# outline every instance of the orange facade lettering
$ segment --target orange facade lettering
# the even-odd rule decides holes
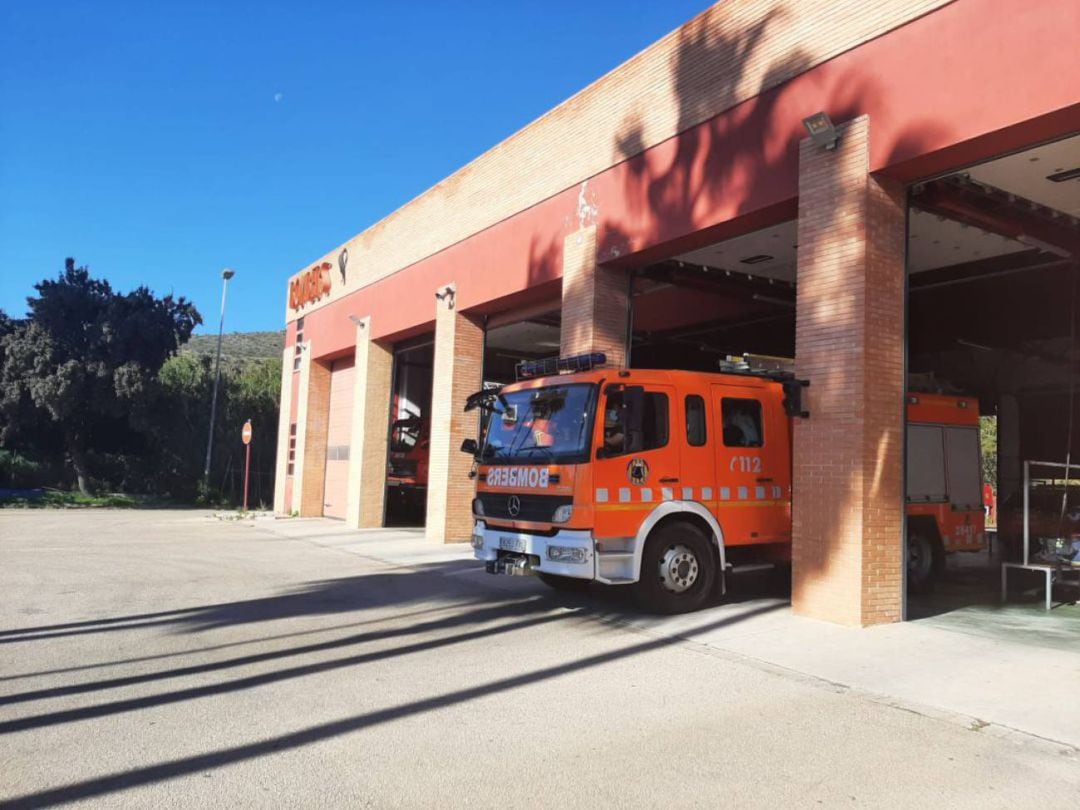
[[[301,273],[290,282],[289,295],[289,306],[296,311],[305,305],[319,300],[324,296],[329,294],[331,286],[331,263],[323,262]]]

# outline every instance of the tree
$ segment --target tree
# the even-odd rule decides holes
[[[980,416],[980,439],[983,481],[997,489],[997,416]]]
[[[162,365],[190,336],[202,319],[192,303],[183,298],[155,297],[147,287],[139,287],[127,294],[116,293],[106,281],[92,278],[87,267],[77,267],[70,257],[58,278],[35,284],[37,295],[28,299],[29,318],[12,322],[0,331],[0,411],[3,415],[3,439],[27,419],[28,408],[47,421],[60,436],[80,491],[89,492],[88,452],[98,443],[107,443],[116,432],[130,429],[130,412],[142,407]]]

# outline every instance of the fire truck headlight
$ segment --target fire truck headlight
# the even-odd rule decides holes
[[[548,560],[554,562],[580,564],[587,562],[587,554],[585,548],[548,545],[546,552]]]
[[[557,507],[554,512],[552,519],[552,522],[557,523],[564,523],[568,521],[572,515],[573,507],[571,504],[565,504]]]
[[[478,498],[474,498],[472,502],[472,511],[475,516],[482,517],[485,515],[482,501]]]
[[[483,547],[484,543],[484,536],[478,525],[471,536],[471,544],[474,549],[479,549]]]

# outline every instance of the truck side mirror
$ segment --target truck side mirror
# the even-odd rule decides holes
[[[462,443],[460,449],[461,451],[469,454],[475,457],[478,453],[479,449],[477,441],[471,438],[466,438]]]

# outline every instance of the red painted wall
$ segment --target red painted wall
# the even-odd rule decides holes
[[[599,209],[600,259],[635,265],[795,216],[797,185],[797,144],[804,136],[801,118],[823,109],[838,123],[863,114],[870,115],[871,169],[909,179],[976,161],[1022,145],[1080,129],[1080,63],[1068,35],[1080,29],[1080,4],[1072,0],[1011,1],[960,0],[813,69],[795,79],[604,172],[588,181],[588,200]],[[578,219],[576,186],[368,287],[306,316],[305,336],[312,341],[315,358],[348,350],[356,334],[348,315],[371,315],[373,338],[392,339],[431,328],[435,290],[456,281],[460,311],[474,311],[497,299],[561,279],[562,238],[590,221]]]
[[[600,259],[613,260],[632,254],[672,242],[682,250],[718,241],[725,223],[777,206],[795,216],[792,202],[797,195],[797,144],[805,135],[802,118],[823,109],[838,123],[866,114],[870,116],[870,169],[910,179],[978,161],[1010,149],[1080,129],[1080,60],[1061,32],[1080,30],[1080,4],[1070,0],[1037,1],[959,0],[817,67],[608,171],[593,180],[603,214]]]

